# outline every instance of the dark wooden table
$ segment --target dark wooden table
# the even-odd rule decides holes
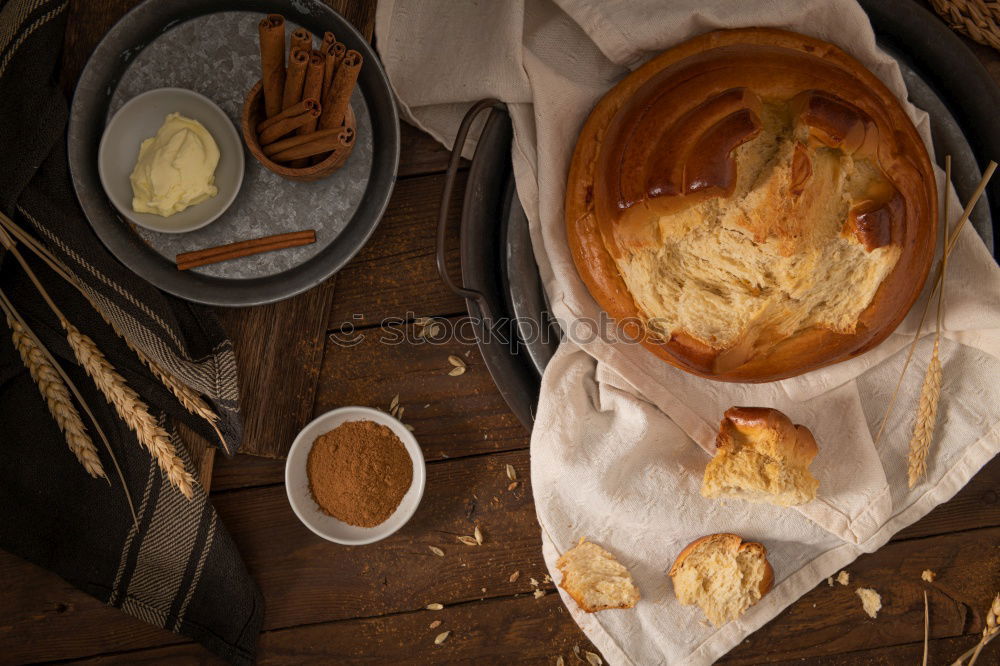
[[[210,478],[213,501],[262,590],[268,605],[258,651],[262,662],[457,662],[554,664],[558,654],[574,665],[574,647],[594,651],[547,582],[545,596],[535,600],[530,578],[542,581],[545,573],[529,478],[528,437],[500,397],[474,346],[380,345],[383,318],[432,316],[453,319],[464,315],[464,304],[443,287],[434,268],[434,226],[447,155],[432,139],[405,125],[399,179],[388,212],[370,243],[336,278],[283,304],[220,312],[238,347],[249,449],[277,457],[311,416],[341,405],[368,405],[386,409],[397,393],[428,460],[427,492],[417,514],[403,530],[381,543],[364,547],[341,547],[318,539],[298,522],[285,499],[282,461],[245,455],[227,460],[201,455],[203,479]],[[922,653],[924,589],[931,595],[931,664],[949,663],[977,640],[990,600],[1000,588],[1000,460],[993,460],[956,497],[898,535],[881,550],[850,565],[850,587],[819,585],[731,652],[723,663],[917,664]],[[0,551],[0,662],[97,661],[103,663],[218,662],[201,646],[110,609],[46,571]],[[72,0],[64,61],[64,84],[69,91],[93,45],[135,0]],[[374,1],[330,3],[370,38],[374,20]],[[347,322],[361,328],[366,342],[349,349],[328,343],[328,334]],[[884,607],[875,621],[861,611],[854,583],[878,589]],[[469,534],[476,523],[482,525],[486,543],[474,548],[457,543],[454,535]],[[469,371],[459,377],[447,376],[449,353],[468,359]],[[1000,56],[986,48],[975,49],[1000,82]],[[1000,664],[1000,650],[993,645],[979,663]],[[506,464],[517,469],[520,485],[509,491]],[[919,579],[928,567],[939,575],[931,586]],[[443,645],[432,642],[443,629],[453,632]],[[433,601],[447,606],[440,613],[422,610]],[[446,551],[443,559],[428,551],[431,544]],[[464,176],[454,196],[461,201]]]

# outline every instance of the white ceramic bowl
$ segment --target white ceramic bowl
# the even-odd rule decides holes
[[[168,233],[181,233],[204,227],[223,214],[237,197],[244,175],[244,150],[237,128],[221,108],[205,96],[190,90],[178,88],[159,88],[137,95],[122,106],[106,126],[98,150],[98,169],[103,188],[114,206],[126,219],[148,229]],[[142,141],[154,135],[172,111],[201,122],[214,138],[220,150],[220,159],[215,173],[216,195],[169,217],[148,213],[137,213],[132,210],[132,189],[129,177],[136,163]]]
[[[303,524],[317,535],[330,541],[346,545],[363,545],[381,540],[396,532],[412,517],[422,497],[426,481],[425,462],[420,448],[415,438],[400,421],[381,411],[366,407],[352,406],[333,410],[321,415],[305,426],[295,439],[288,453],[285,470],[286,492],[293,511]],[[389,427],[403,443],[412,461],[413,469],[411,485],[393,514],[384,522],[373,528],[352,526],[322,512],[310,493],[307,471],[308,454],[317,438],[345,422],[369,420]]]

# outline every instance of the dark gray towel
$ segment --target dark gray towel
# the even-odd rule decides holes
[[[69,449],[19,356],[0,316],[0,512],[0,546],[56,573],[88,593],[147,622],[190,636],[235,663],[252,663],[263,612],[262,597],[201,487],[190,502],[171,486],[158,467],[75,362],[61,328],[12,256],[1,256],[0,287],[81,390],[110,439],[140,518],[136,527],[111,459],[95,435],[94,440],[110,482],[89,477]],[[117,262],[94,235],[75,199],[68,171],[65,140],[66,104],[55,80],[67,13],[67,0],[0,0],[0,209],[49,248],[76,277],[103,312],[138,347],[177,378],[204,395],[220,417],[224,452],[234,453],[241,437],[236,370],[231,344],[212,312],[161,293]],[[174,427],[179,419],[211,441],[219,440],[205,420],[189,414],[73,287],[22,250],[67,318],[94,341],[183,449]]]

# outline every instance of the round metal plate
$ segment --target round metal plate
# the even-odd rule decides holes
[[[400,149],[398,117],[386,75],[368,42],[342,17],[318,0],[147,0],[125,15],[105,36],[95,50],[82,73],[73,99],[68,135],[70,169],[79,202],[98,236],[115,256],[138,275],[167,292],[189,300],[213,305],[248,306],[280,300],[314,287],[342,267],[367,241],[384,213],[395,181]],[[132,62],[141,57],[144,48],[168,32],[192,20],[227,12],[244,12],[252,23],[253,13],[281,13],[289,22],[306,27],[315,35],[331,30],[348,48],[358,50],[365,59],[355,95],[355,105],[365,107],[370,120],[370,170],[365,163],[364,173],[351,174],[358,190],[345,215],[334,221],[335,206],[319,203],[308,221],[299,216],[295,223],[317,228],[320,238],[326,229],[327,244],[301,253],[299,261],[264,262],[256,272],[222,270],[221,266],[199,271],[178,271],[164,249],[158,251],[121,219],[105,195],[97,174],[97,149],[109,111],[121,99],[116,93]],[[220,242],[226,242],[291,230],[262,224],[246,224],[243,232]],[[293,188],[332,188],[332,182],[294,183],[284,181],[273,186]],[[255,43],[253,33],[237,37]],[[254,182],[244,182],[244,189],[254,187]]]
[[[902,63],[907,66],[935,92],[954,117],[981,168],[1000,154],[1000,125],[997,121],[997,111],[1000,106],[1000,89],[980,62],[959,37],[934,14],[911,0],[859,0],[868,15],[880,45],[896,55],[902,54]],[[994,178],[986,190],[986,198],[992,211],[1000,210],[1000,178]],[[993,240],[1000,236],[1000,218],[992,219]],[[914,95],[915,91],[910,88],[911,98],[917,106],[923,106]],[[942,163],[944,154],[938,149],[938,162]],[[955,184],[961,197],[960,181],[956,179]]]

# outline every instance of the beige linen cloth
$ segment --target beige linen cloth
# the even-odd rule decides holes
[[[895,62],[877,49],[868,20],[854,0],[729,2],[710,0],[604,2],[600,0],[380,0],[376,24],[377,44],[406,118],[450,146],[461,115],[478,98],[496,97],[508,103],[514,122],[513,158],[518,192],[529,218],[536,257],[554,313],[574,340],[563,343],[546,371],[531,445],[533,486],[546,564],[558,583],[554,560],[584,535],[608,548],[632,571],[643,598],[634,609],[585,614],[565,595],[568,610],[609,661],[622,664],[703,664],[721,656],[815,585],[955,494],[1000,448],[1000,271],[968,224],[950,261],[942,358],[944,383],[927,479],[910,491],[906,482],[907,451],[919,389],[932,345],[930,337],[921,339],[887,430],[877,448],[872,440],[903,363],[927,290],[909,317],[887,341],[862,357],[792,379],[761,385],[734,385],[703,380],[672,368],[638,346],[608,342],[589,335],[601,312],[578,277],[566,244],[563,211],[565,179],[578,131],[597,100],[627,73],[657,53],[696,34],[722,27],[773,26],[803,32],[837,44],[867,65],[903,100],[906,91]],[[817,500],[796,509],[701,498],[698,487],[721,415],[730,405],[775,406],[812,430],[821,447],[812,469],[821,482]],[[774,590],[741,618],[717,629],[703,624],[700,610],[677,603],[666,571],[684,544],[711,532],[733,532],[766,545],[776,578]],[[929,146],[927,114],[905,105]],[[953,194],[948,220],[956,221],[960,209]]]

